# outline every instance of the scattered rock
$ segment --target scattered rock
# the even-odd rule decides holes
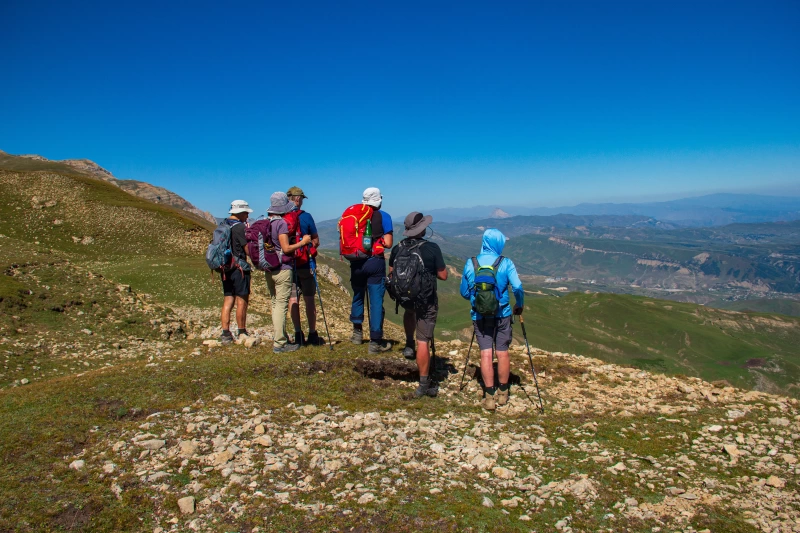
[[[483,507],[492,508],[494,507],[494,505],[493,501],[489,498],[485,496],[484,495],[482,502]]]
[[[74,470],[82,470],[85,466],[85,461],[83,460],[74,460],[69,464],[69,468],[73,469]]]

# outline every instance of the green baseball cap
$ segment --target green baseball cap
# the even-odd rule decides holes
[[[302,189],[296,186],[292,186],[287,192],[287,196],[300,196],[303,198],[308,198],[304,193]]]

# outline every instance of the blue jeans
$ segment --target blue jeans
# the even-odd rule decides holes
[[[372,257],[366,260],[351,262],[351,277],[350,281],[353,292],[350,320],[353,324],[362,324],[364,320],[364,302],[365,292],[368,292],[369,304],[369,328],[371,341],[380,341],[383,337],[383,324],[385,312],[383,306],[385,290],[384,282],[386,270],[384,257]]]

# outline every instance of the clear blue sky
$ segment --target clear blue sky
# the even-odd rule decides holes
[[[667,198],[716,191],[755,191],[800,194],[800,1],[566,2],[260,2],[256,3],[190,2],[47,2],[9,0],[1,1],[0,148],[11,153],[38,153],[52,159],[90,158],[120,177],[143,180],[172,189],[202,208],[220,215],[233,198],[244,198],[262,212],[271,192],[299,184],[310,197],[305,206],[320,220],[336,216],[370,185],[383,189],[385,209],[398,219],[410,210],[482,204],[549,206],[598,201]]]

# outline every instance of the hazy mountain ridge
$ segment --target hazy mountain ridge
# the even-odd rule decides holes
[[[35,154],[13,155],[0,150],[0,168],[8,170],[25,171],[50,170],[54,171],[72,169],[82,174],[108,182],[131,194],[153,202],[171,206],[186,211],[215,224],[215,218],[209,213],[198,208],[179,195],[167,189],[137,180],[118,179],[109,171],[89,159],[79,159],[51,160]]]
[[[498,205],[485,205],[466,208],[444,208],[431,210],[429,214],[433,215],[435,220],[442,222],[459,222],[489,218],[494,210],[499,209],[513,216],[546,216],[562,214],[583,215],[637,215],[650,217],[682,226],[714,226],[738,223],[749,223],[800,220],[800,197],[721,193],[659,202],[627,203],[583,203],[571,206],[553,207],[533,207]]]

